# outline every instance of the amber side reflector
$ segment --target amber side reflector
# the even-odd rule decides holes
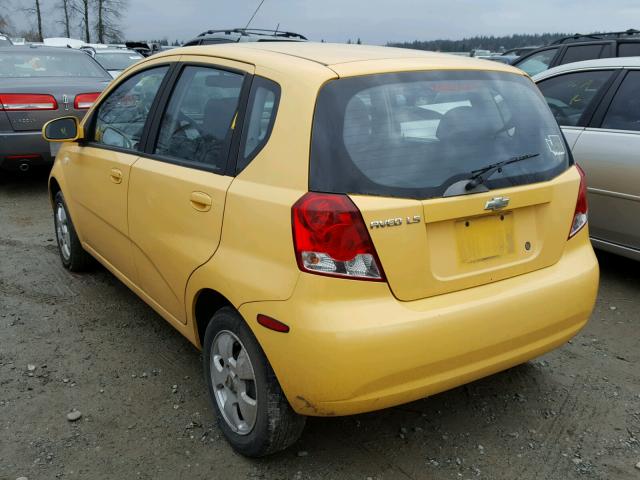
[[[290,327],[287,325],[279,321],[268,316],[262,314],[258,314],[257,319],[258,323],[268,329],[283,333],[286,333],[290,331]]]

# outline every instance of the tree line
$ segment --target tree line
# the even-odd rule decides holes
[[[425,41],[416,40],[411,42],[390,42],[386,45],[395,47],[434,51],[449,52],[467,52],[477,49],[484,49],[492,51],[499,51],[528,46],[540,46],[548,44],[560,38],[572,35],[563,33],[543,33],[541,34],[516,34],[505,36],[477,36],[466,38],[459,40],[446,40],[442,39]]]
[[[25,31],[16,31],[15,26],[8,15],[0,12],[0,31],[24,37],[28,41],[42,42],[44,38],[49,37],[62,36],[70,38],[80,38],[86,42],[108,43],[112,42],[117,43],[122,41],[121,23],[124,14],[129,5],[129,0],[16,0],[15,11],[19,11],[26,15],[31,27]],[[4,3],[12,0],[3,0]]]

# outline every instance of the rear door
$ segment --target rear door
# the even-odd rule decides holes
[[[194,56],[181,58],[184,63],[174,86],[159,111],[143,156],[132,166],[129,190],[128,217],[130,236],[134,246],[135,263],[143,290],[169,314],[179,322],[186,323],[184,298],[187,281],[192,272],[214,254],[220,241],[226,193],[233,179],[229,157],[239,141],[238,118],[246,100],[247,89],[254,70],[253,66],[226,60],[216,60],[216,65],[202,63],[201,57]]]
[[[542,80],[537,84],[558,123],[561,127],[570,147],[573,148],[577,140],[592,117],[596,108],[611,84],[614,82],[621,69],[604,69],[602,70],[589,70],[565,73]]]
[[[627,73],[619,87],[611,92],[613,97],[604,101],[595,116],[592,124],[587,127],[574,147],[575,158],[584,168],[587,175],[590,213],[590,233],[594,238],[640,250],[640,225],[638,221],[640,217],[640,71],[632,70]]]

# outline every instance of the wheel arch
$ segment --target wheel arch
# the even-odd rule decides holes
[[[214,314],[222,308],[229,306],[235,309],[231,301],[221,293],[213,289],[207,288],[203,288],[197,292],[194,298],[193,305],[193,311],[195,342],[198,347],[202,349],[202,340],[204,337],[206,329]]]
[[[55,197],[58,192],[62,190],[60,185],[56,178],[52,176],[49,180],[49,199],[52,206],[54,205],[55,201]]]

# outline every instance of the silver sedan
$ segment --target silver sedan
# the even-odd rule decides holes
[[[585,170],[587,177],[590,233],[595,247],[635,259],[640,261],[640,57],[628,57],[593,60],[563,65],[544,72],[533,77],[562,128],[577,163]]]

